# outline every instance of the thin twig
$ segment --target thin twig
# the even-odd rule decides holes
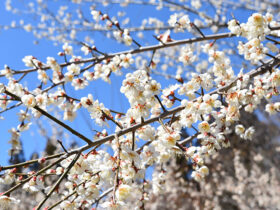
[[[196,25],[195,23],[191,23],[191,27],[192,25],[199,33],[204,39],[205,37],[205,36],[202,32]]]
[[[155,97],[158,101],[160,105],[163,110],[163,112],[167,112],[167,111],[163,105],[161,101],[157,95],[155,95]]]
[[[35,109],[40,112],[40,113],[44,115],[55,122],[63,127],[69,131],[73,134],[80,138],[89,144],[93,142],[92,141],[75,130],[61,121],[54,117],[44,110],[39,107],[40,106],[34,106],[36,107],[32,107]],[[11,96],[18,100],[21,100],[21,98],[14,94],[6,90],[5,91],[6,94]]]
[[[6,195],[10,194],[10,193],[18,188],[27,182],[33,177],[38,175],[44,172],[50,168],[54,166],[60,162],[64,159],[66,158],[61,157],[61,158],[57,160],[51,164],[45,167],[37,172],[31,176],[23,180],[19,183],[8,190],[1,195]]]
[[[118,134],[115,134],[115,138],[117,145],[118,149],[117,154],[117,166],[115,172],[116,173],[115,176],[114,184],[113,195],[113,202],[116,203],[116,190],[118,186],[119,182],[118,184],[119,180],[119,174],[120,162],[120,158],[121,146],[119,140]]]
[[[132,149],[134,152],[135,148],[135,131],[132,131]]]
[[[112,117],[107,114],[102,110],[102,114],[108,119],[115,123],[120,129],[123,129],[123,127],[119,122],[115,121]]]
[[[157,50],[159,49],[171,47],[179,45],[188,44],[204,41],[209,40],[214,40],[233,37],[237,35],[230,33],[219,33],[221,34],[216,34],[210,35],[203,37],[198,37],[169,42],[164,44],[151,45],[149,46],[143,47],[136,49],[128,50],[115,53],[107,54],[109,55],[103,56],[103,55],[97,58],[92,58],[84,59],[77,61],[67,62],[60,64],[60,68],[73,64],[78,64],[94,62],[98,61],[99,62],[107,59],[112,58],[118,55],[118,56],[122,54],[136,54],[149,51]],[[21,74],[27,72],[32,72],[37,71],[37,68],[30,68],[32,69],[27,69],[19,71],[15,71],[14,75],[15,74]],[[52,67],[46,65],[46,66],[39,68],[42,70],[46,70],[51,68]],[[1,73],[0,77],[2,77],[6,75],[2,74]]]
[[[7,166],[3,166],[1,167],[0,165],[0,171],[1,171],[5,170],[19,167],[23,166],[27,166],[31,164],[36,163],[41,159],[43,158],[39,158],[37,159],[31,160],[20,163]],[[58,153],[60,154],[55,154],[50,156],[44,157],[42,157],[46,160],[50,160],[51,159],[60,157],[64,155],[66,153]]]
[[[70,170],[74,165],[79,158],[81,153],[77,153],[75,157],[71,162],[67,168],[57,181],[53,186],[46,196],[39,204],[35,209],[38,210],[41,208],[46,201],[52,194],[57,188],[64,178],[68,173]]]
[[[64,146],[61,140],[57,139],[59,140],[57,140],[58,142],[61,146],[64,151],[68,154],[68,152]]]

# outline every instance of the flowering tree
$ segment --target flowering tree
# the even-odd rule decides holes
[[[36,39],[48,39],[63,47],[57,56],[47,57],[44,62],[29,54],[22,59],[27,69],[15,70],[10,63],[1,72],[1,113],[16,109],[20,121],[16,128],[11,128],[11,157],[17,156],[22,152],[20,134],[32,129],[31,121],[44,118],[44,123],[37,122],[42,132],[52,143],[40,157],[26,161],[18,160],[11,165],[1,167],[0,183],[4,185],[0,199],[0,208],[5,209],[26,203],[36,209],[88,209],[93,207],[99,209],[132,209],[159,208],[160,204],[155,201],[176,194],[181,196],[178,202],[187,195],[195,199],[198,208],[224,207],[217,200],[223,190],[238,192],[242,181],[252,183],[250,178],[241,159],[246,157],[240,151],[254,154],[254,160],[259,163],[264,159],[259,148],[265,149],[265,144],[250,144],[266,133],[260,131],[275,124],[274,131],[278,130],[280,105],[279,98],[280,70],[279,39],[280,35],[279,2],[248,1],[171,1],[167,0],[151,1],[107,1],[75,0],[63,2],[37,0],[25,5],[26,9],[16,7],[11,0],[6,0],[6,9],[12,13],[29,16],[39,21],[13,23],[2,27],[6,29],[22,28],[33,33]],[[119,91],[127,98],[129,105],[124,112],[107,107],[92,94],[92,89],[97,88],[94,84],[100,80],[113,84],[117,76],[123,80]],[[70,124],[78,117],[85,109],[96,126],[96,133],[92,136],[86,136]],[[280,206],[276,189],[271,200],[263,200],[257,204],[243,201],[241,196],[230,197],[240,208]],[[272,166],[280,162],[274,149],[279,145],[272,139],[279,137],[279,132],[265,134],[272,138],[265,142],[277,157],[267,156]],[[66,148],[60,128],[83,141],[82,145]],[[143,20],[120,11],[136,11],[138,7],[157,12],[158,17],[151,18],[147,11]],[[234,165],[239,185],[229,188],[228,184],[234,184],[229,167],[221,169],[225,159],[229,165]],[[100,35],[105,37],[118,50],[104,51],[100,42]],[[261,176],[266,168],[251,162],[255,176]],[[52,122],[56,132],[51,136],[45,128],[47,122]],[[179,177],[184,178],[184,185],[176,181],[177,169],[182,169]],[[279,177],[274,177],[270,186],[279,186]],[[245,189],[263,188],[261,181],[256,184]],[[270,123],[262,124],[257,121],[262,118],[270,119]],[[34,200],[27,202],[23,196],[35,196]],[[29,75],[37,79],[39,84],[27,79]],[[246,18],[240,17],[242,11],[248,11]],[[224,185],[215,188],[219,178]],[[63,117],[55,116],[56,112],[63,113]],[[274,170],[268,177],[277,176]],[[262,114],[262,107],[269,114]],[[153,178],[147,178],[149,172]]]

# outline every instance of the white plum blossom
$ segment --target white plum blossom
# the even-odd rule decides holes
[[[22,60],[25,64],[27,67],[33,67],[40,68],[42,65],[42,63],[33,56],[29,55],[31,56],[25,56]]]
[[[245,127],[243,125],[239,124],[235,126],[235,133],[238,135],[244,134],[245,130]]]
[[[49,65],[51,67],[53,71],[58,72],[60,71],[60,66],[55,59],[56,58],[51,57],[47,57],[47,65]]]
[[[186,46],[184,47],[183,47],[180,54],[179,61],[183,63],[184,65],[188,65],[193,63],[195,61],[196,57],[197,56],[193,55],[193,51],[191,47],[190,46]]]
[[[173,106],[175,102],[175,97],[174,99],[175,93],[175,92],[179,87],[180,89],[180,85],[176,84],[174,85],[172,85],[164,89],[163,89],[161,97],[162,101],[162,104],[169,108]]]
[[[87,86],[89,85],[88,81],[84,79],[80,78],[75,78],[77,79],[73,79],[71,85],[72,83],[72,85],[75,89],[76,90],[83,89]]]
[[[231,32],[232,33],[237,35],[238,37],[242,32],[241,27],[239,23],[236,19],[234,19],[228,22],[228,28]]]
[[[142,116],[143,117],[148,117],[150,108],[152,107],[152,105],[156,103],[154,96],[155,95],[159,93],[160,85],[160,84],[150,78],[149,79],[148,73],[144,70],[138,70],[133,73],[134,74],[129,73],[126,75],[126,79],[123,82],[120,91],[125,94],[129,101],[132,108],[128,110],[128,115],[136,119]]]
[[[21,132],[25,131],[29,129],[31,124],[33,123],[30,122],[28,123],[21,123],[21,124],[17,126],[17,130]]]
[[[255,132],[255,131],[254,127],[250,127],[247,129],[246,130],[243,138],[246,140],[252,140],[253,136]]]
[[[99,15],[101,15],[100,11],[94,10],[92,10],[91,12],[91,16],[92,15],[94,20],[97,22],[98,22],[101,16]]]
[[[0,83],[0,93],[4,93],[5,89],[5,85],[2,83]]]
[[[206,121],[202,121],[204,122],[201,122],[198,126],[199,131],[203,133],[211,131],[210,130],[210,126],[208,122]]]
[[[36,106],[36,101],[35,97],[31,94],[27,94],[25,95],[24,95],[21,99],[24,105],[25,105],[30,108],[31,108]]]
[[[122,184],[119,186],[118,187],[118,188],[116,192],[116,196],[119,201],[123,201],[127,199],[129,199],[130,194],[131,196],[132,191],[132,187],[130,185]]]
[[[10,185],[11,184],[15,181],[15,171],[16,170],[13,169],[5,171],[4,175],[0,178],[0,184]]]
[[[69,55],[73,55],[73,47],[68,44],[69,43],[65,43],[62,48],[64,49],[62,50],[66,53],[65,54]]]
[[[68,72],[74,75],[79,75],[80,73],[80,69],[79,65],[73,64],[73,63],[67,67]]]
[[[267,112],[271,115],[276,114],[278,112],[280,112],[280,102],[275,102],[277,103],[271,103],[266,105],[265,110]]]
[[[126,45],[129,46],[131,45],[133,40],[131,36],[130,36],[128,31],[126,28],[123,33],[123,40]]]
[[[0,207],[3,209],[9,209],[9,208],[18,204],[19,204],[20,200],[15,199],[15,198],[3,195],[1,196],[0,197]]]
[[[193,171],[191,175],[195,180],[199,182],[203,180],[204,179],[207,174],[208,176],[209,170],[206,166],[203,166],[201,167],[197,170]]]
[[[5,75],[5,77],[9,79],[10,78],[12,78],[13,72],[7,65],[5,65],[3,70],[0,71],[1,73],[1,74]]]
[[[40,70],[40,69],[37,71],[38,75],[38,79],[44,83],[45,84],[46,84],[49,78],[46,72],[47,71]]]
[[[191,23],[188,15],[178,16],[178,14],[176,13],[172,15],[171,15],[169,20],[168,21],[169,25],[175,27],[176,30],[179,31],[184,31],[186,28],[189,32],[190,31],[192,27],[191,28]]]
[[[134,59],[133,59],[131,54],[122,54],[121,53],[120,58],[121,61],[119,65],[125,68],[127,68],[132,64],[134,63]]]
[[[191,5],[196,9],[202,8],[201,7],[202,5],[200,0],[191,0]]]

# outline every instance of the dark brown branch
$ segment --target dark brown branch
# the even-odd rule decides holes
[[[191,23],[191,26],[195,28],[204,39],[205,37],[205,36],[202,32],[196,25],[197,24]]]
[[[107,114],[102,110],[102,114],[108,119],[115,123],[120,129],[123,129],[123,127],[119,122],[115,121],[112,117]]]
[[[133,131],[132,134],[132,149],[134,152],[135,148],[135,131]]]

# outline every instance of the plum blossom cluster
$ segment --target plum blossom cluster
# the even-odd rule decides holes
[[[94,100],[92,94],[88,94],[88,97],[82,97],[80,101],[81,102],[77,104],[75,108],[76,109],[80,108],[81,106],[87,109],[90,114],[91,118],[94,119],[97,124],[102,126],[106,124],[106,119],[108,119],[112,118],[111,114],[109,110],[110,109],[105,108],[103,103],[101,103],[97,100]]]
[[[224,52],[216,50],[211,42],[210,44],[206,44],[203,49],[205,53],[207,53],[209,57],[208,60],[211,63],[213,63],[213,66],[211,70],[215,78],[214,80],[216,84],[217,87],[225,86],[235,79],[234,71],[233,70],[231,66],[231,62]]]
[[[103,14],[99,11],[95,10],[92,10],[91,12],[93,19],[97,22],[99,22],[101,20],[106,20],[106,27],[109,29],[113,27],[111,26],[116,26],[118,30],[114,31],[113,34],[114,37],[118,42],[122,42],[126,44],[125,45],[129,46],[132,44],[133,40],[129,33],[130,32],[126,29],[122,30],[118,21],[116,20],[111,20],[108,14]]]
[[[229,20],[228,26],[229,30],[234,34],[248,38],[248,42],[244,44],[240,41],[238,46],[239,54],[243,55],[244,53],[244,58],[247,60],[251,61],[252,63],[256,63],[260,60],[264,58],[266,53],[268,52],[268,48],[264,47],[261,41],[263,41],[266,35],[270,33],[269,25],[274,22],[273,19],[273,15],[269,13],[268,13],[264,16],[258,13],[254,13],[248,19],[247,23],[238,24],[240,23],[236,20],[234,19],[230,21]]]
[[[113,35],[117,41],[125,43],[125,45],[129,46],[131,45],[133,40],[131,36],[129,35],[129,31],[126,29],[123,30],[125,31],[115,31],[114,30]]]
[[[60,56],[71,55],[70,64],[71,65],[67,65],[67,72],[64,74],[61,67],[53,57],[47,57],[46,65],[32,56],[25,56],[23,60],[26,66],[31,67],[37,68],[38,78],[42,83],[46,85],[48,81],[56,84],[61,83],[66,83],[70,82],[76,91],[77,90],[83,89],[88,86],[91,81],[96,80],[100,78],[107,82],[110,82],[110,78],[111,73],[121,74],[121,68],[127,68],[135,62],[131,54],[123,54],[114,56],[112,59],[107,59],[102,62],[95,65],[94,67],[94,71],[84,70],[82,68],[84,64],[79,61],[81,61],[81,57],[73,55],[73,47],[67,43],[63,45],[63,52],[58,53]],[[53,70],[52,77],[44,70],[41,68],[48,66]],[[1,72],[7,76],[9,76],[11,72],[7,67],[5,72]]]
[[[171,108],[174,104],[176,100],[175,92],[179,87],[180,89],[180,85],[178,84],[174,84],[176,85],[172,85],[164,89],[163,89],[161,97],[162,101],[162,104],[169,108]]]
[[[190,31],[192,28],[191,22],[188,15],[179,15],[178,13],[174,13],[176,14],[171,15],[168,21],[169,25],[174,27],[176,32],[177,31],[184,32],[182,31],[186,30]]]
[[[190,81],[183,84],[181,86],[178,91],[178,94],[187,96],[190,100],[194,99],[196,96],[196,94],[195,93],[202,88],[207,91],[209,91],[213,86],[213,80],[210,74],[208,73],[200,74],[192,73],[192,78]]]
[[[242,72],[238,75],[237,85],[229,89],[225,95],[225,105],[218,98],[218,94],[206,95],[195,100],[195,102],[184,100],[180,103],[185,107],[180,116],[180,122],[182,126],[190,127],[195,123],[201,121],[198,125],[198,129],[200,133],[197,137],[200,141],[202,147],[193,147],[187,148],[186,156],[192,160],[194,171],[192,174],[195,180],[199,181],[203,179],[208,172],[208,171],[203,164],[203,160],[207,156],[214,154],[223,147],[227,147],[231,145],[226,135],[232,132],[230,126],[235,124],[240,118],[240,110],[243,106],[245,111],[249,112],[253,112],[261,102],[262,99],[270,100],[274,96],[279,94],[277,90],[279,86],[278,80],[279,76],[279,69],[273,69],[272,73],[268,72],[261,76],[254,77],[254,83],[248,87],[248,75],[243,75]],[[246,139],[252,140],[255,131],[253,127],[246,129],[243,125],[239,124],[235,126],[235,132],[243,139],[248,140]],[[266,106],[266,109],[269,113],[269,107],[272,106],[271,113],[275,112],[274,107],[271,103]],[[276,109],[278,105],[278,102],[276,102]],[[208,123],[213,120],[212,124]]]
[[[244,129],[246,128],[241,124],[239,124],[235,126],[235,133],[241,137],[242,139],[247,140],[252,140],[253,134],[255,131],[253,127],[249,127],[248,129]]]
[[[108,60],[107,60],[103,63],[102,63],[95,65],[93,74],[87,71],[85,71],[84,76],[90,80],[91,78],[91,80],[100,78],[107,82],[110,82],[110,78],[109,78],[112,72],[118,75],[121,74],[121,68],[127,68],[132,64],[134,63],[134,60],[131,54],[123,54],[115,56],[112,59]]]
[[[128,99],[131,106],[131,108],[127,111],[127,115],[136,120],[142,117],[147,118],[150,114],[150,110],[154,105],[158,103],[154,96],[159,94],[160,92],[161,85],[156,81],[151,79],[147,71],[143,70],[138,70],[132,73],[127,73],[126,78],[123,82],[120,90]]]
[[[196,57],[196,56],[193,55],[193,52],[191,47],[190,46],[186,46],[182,48],[180,58],[179,56],[179,61],[183,63],[184,65],[188,65],[193,63],[195,61]]]

